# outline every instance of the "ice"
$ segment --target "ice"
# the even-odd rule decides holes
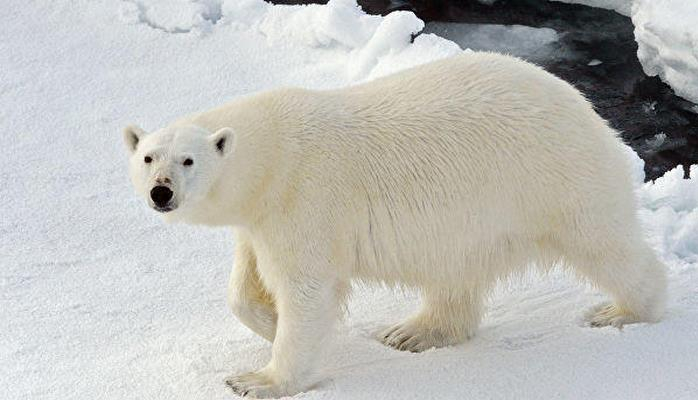
[[[595,7],[610,9],[627,16],[630,15],[630,11],[632,4],[633,0],[548,0],[553,1],[566,3],[579,4]],[[478,0],[479,2],[484,4],[491,5],[499,0]]]
[[[366,15],[350,1],[334,1],[324,6],[274,6],[259,0],[193,1],[166,2],[97,0],[36,2],[4,0],[0,26],[0,136],[5,147],[0,164],[0,383],[7,399],[95,400],[112,399],[234,399],[223,383],[224,376],[260,367],[269,358],[270,347],[233,317],[226,304],[226,278],[232,264],[233,244],[229,230],[165,224],[136,197],[126,175],[126,154],[119,130],[131,122],[151,130],[185,114],[212,107],[244,94],[288,85],[319,89],[345,86],[462,51],[456,44],[427,32],[410,39],[421,23],[406,13],[386,18]],[[322,365],[325,378],[300,399],[508,398],[513,399],[574,398],[690,399],[698,396],[696,349],[698,338],[698,187],[677,169],[654,183],[643,184],[643,162],[628,148],[648,238],[669,267],[670,293],[667,315],[660,324],[596,330],[580,326],[584,310],[604,300],[597,290],[585,287],[560,270],[503,283],[489,300],[489,311],[476,338],[463,345],[416,355],[397,352],[378,344],[373,333],[413,312],[418,303],[414,292],[395,293],[382,288],[358,287],[337,335],[337,345]]]
[[[628,16],[630,15],[631,7],[634,0],[550,0],[555,1],[567,3],[580,4],[595,7],[608,9],[613,10],[621,14]]]
[[[429,23],[428,31],[440,35],[446,35],[462,47],[474,50],[481,50],[494,51],[513,55],[533,61],[543,60],[551,54],[553,50],[558,51],[562,50],[555,46],[559,39],[557,32],[549,28],[536,28],[518,25],[472,24],[439,22]]]

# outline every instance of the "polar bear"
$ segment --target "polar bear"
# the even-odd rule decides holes
[[[608,293],[613,301],[592,310],[588,318],[591,326],[614,326],[643,321],[657,321],[662,315],[666,284],[665,269],[645,241],[636,214],[630,166],[618,136],[575,88],[540,68],[516,58],[488,53],[468,53],[417,67],[353,87],[324,91],[284,89],[242,97],[215,109],[184,118],[151,134],[131,125],[123,133],[130,153],[130,174],[136,190],[169,221],[234,227],[236,251],[228,298],[237,317],[252,330],[273,343],[271,360],[263,369],[226,380],[236,393],[256,397],[277,397],[307,390],[317,379],[316,366],[348,294],[351,280],[378,281],[388,285],[419,288],[423,306],[414,316],[380,333],[381,342],[396,349],[415,352],[460,343],[475,334],[483,312],[483,300],[495,282],[532,264],[544,270],[561,264]]]

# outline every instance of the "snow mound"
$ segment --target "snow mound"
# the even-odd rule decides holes
[[[371,54],[373,58],[358,58],[352,65],[354,78],[360,81],[361,71],[365,71],[370,64],[369,61],[375,61],[375,65],[370,70],[363,80],[369,80],[424,63],[424,60],[435,60],[452,56],[462,52],[461,48],[455,43],[444,39],[434,34],[421,34],[414,39],[413,43],[403,46],[398,45],[394,42],[393,47],[389,48],[385,54],[379,55],[375,52]],[[365,57],[368,54],[361,54]]]
[[[332,0],[326,6],[315,4],[304,6],[280,6],[269,8],[265,14],[260,16],[259,30],[267,36],[270,45],[277,45],[289,41],[302,45],[312,47],[329,47],[335,45],[342,46],[347,49],[354,49],[365,45],[381,23],[381,17],[366,14],[360,9],[355,0]]]
[[[268,39],[270,45],[277,46],[282,44],[343,51],[347,58],[345,64],[346,76],[349,81],[358,81],[371,79],[414,65],[457,54],[462,50],[454,43],[436,36],[412,39],[424,28],[424,22],[415,16],[412,12],[396,11],[384,17],[366,14],[357,4],[356,0],[331,0],[325,5],[287,6],[277,6],[269,8],[267,13],[260,15],[259,22],[254,24]]]
[[[636,187],[643,186],[645,178],[645,174],[644,169],[645,163],[631,147],[626,145],[624,147],[631,169],[632,179]]]
[[[698,262],[698,179],[684,179],[684,172],[681,166],[677,167],[655,181],[645,183],[644,162],[629,146],[625,146],[626,151],[631,167],[640,209],[639,214],[644,227],[647,231],[647,238],[663,259],[673,264],[693,264]],[[698,176],[698,165],[693,165],[690,172],[693,177]]]
[[[172,3],[164,0],[127,0],[122,7],[122,18],[129,23],[142,23],[152,28],[172,33],[207,32],[220,21],[222,25],[232,25],[240,29],[250,29],[265,35],[269,47],[279,46],[296,47],[302,52],[310,50],[323,49],[333,56],[333,64],[343,57],[347,82],[372,79],[410,66],[457,54],[462,50],[454,43],[436,36],[415,37],[424,29],[424,22],[410,12],[396,11],[384,17],[366,14],[357,4],[356,0],[331,0],[327,4],[289,5],[272,6],[262,0],[178,0]]]
[[[652,183],[644,184],[639,190],[639,196],[641,207],[640,215],[646,228],[649,230],[650,240],[655,248],[659,250],[665,259],[686,263],[698,263],[698,179],[683,179],[684,174],[681,167],[677,167]],[[698,176],[698,164],[691,167],[691,176]]]
[[[171,33],[185,33],[195,30],[206,31],[221,18],[221,2],[216,0],[126,0],[122,6],[121,11],[122,18],[127,22],[134,23],[143,23],[152,28]]]
[[[424,23],[411,12],[399,11],[390,14],[386,16],[362,48],[355,50],[356,60],[349,67],[351,77],[355,78],[368,75],[382,56],[395,54],[400,52],[409,46],[412,36],[421,31],[424,27]]]
[[[632,9],[632,19],[635,26],[635,36],[638,43],[638,57],[643,66],[644,72],[651,77],[657,75],[673,88],[676,94],[698,104],[698,1],[692,0],[677,1],[673,0],[636,0]]]
[[[247,28],[252,24],[258,23],[263,16],[269,13],[273,6],[272,4],[257,0],[222,0],[221,9],[222,16],[225,16],[227,22],[242,29]]]

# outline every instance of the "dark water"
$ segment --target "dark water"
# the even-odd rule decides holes
[[[559,34],[559,40],[544,55],[536,54],[531,61],[535,62],[574,85],[592,101],[599,113],[615,128],[620,131],[623,138],[645,161],[645,171],[648,180],[653,180],[678,165],[684,166],[686,177],[690,164],[698,164],[698,107],[674,94],[671,88],[656,77],[646,77],[636,56],[637,48],[633,33],[634,28],[629,18],[608,10],[541,0],[500,0],[489,6],[470,0],[358,0],[366,12],[384,14],[397,9],[410,10],[427,22],[453,22],[475,24],[515,24],[541,28],[551,28]],[[458,43],[461,37],[456,29],[445,29],[443,24],[428,24],[425,31],[437,33]],[[282,1],[276,3],[306,3],[311,1]],[[469,43],[459,43],[463,47],[469,47]]]

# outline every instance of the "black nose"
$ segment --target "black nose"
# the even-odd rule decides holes
[[[166,206],[173,196],[173,192],[168,187],[162,186],[155,186],[150,193],[151,198],[156,205],[162,207]]]

